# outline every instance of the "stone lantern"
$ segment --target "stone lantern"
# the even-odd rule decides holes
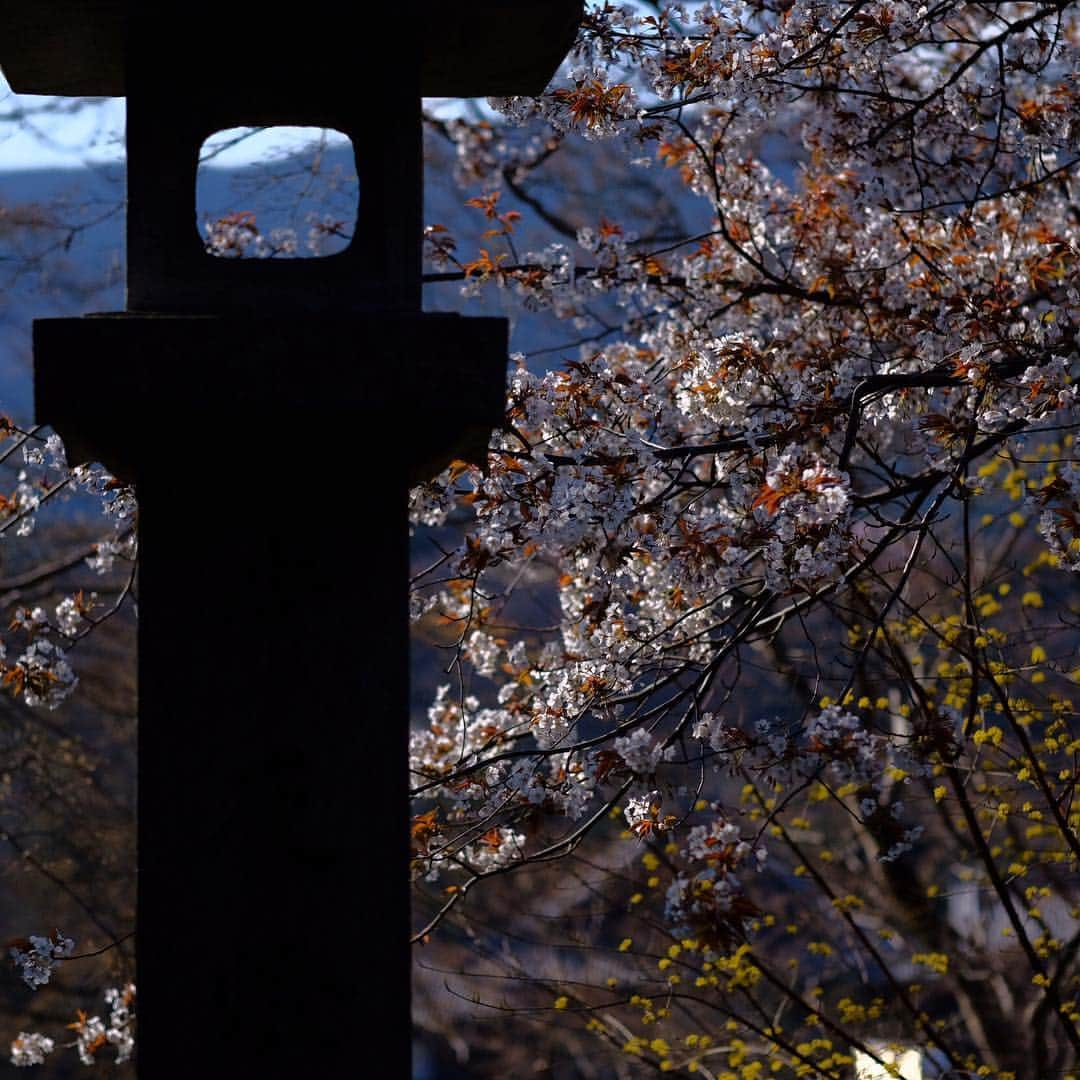
[[[408,483],[458,457],[482,459],[489,431],[502,422],[507,341],[506,321],[421,313],[421,97],[540,93],[573,41],[582,0],[486,0],[450,5],[425,1],[400,11],[335,5],[313,0],[290,12],[228,1],[143,4],[113,0],[37,0],[0,9],[0,66],[16,92],[127,97],[127,310],[34,323],[36,418],[62,435],[72,463],[95,459],[137,486],[140,508],[139,633],[138,914],[139,1070],[149,1080],[192,1075],[406,1075],[409,1061],[407,764],[408,671],[406,494]],[[323,259],[225,260],[209,256],[197,231],[194,200],[199,148],[218,129],[286,124],[335,128],[353,141],[359,187],[355,234],[346,250]]]

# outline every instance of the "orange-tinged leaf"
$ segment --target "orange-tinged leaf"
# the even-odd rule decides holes
[[[485,196],[481,196],[468,199],[465,204],[466,206],[476,208],[483,210],[486,218],[493,220],[497,217],[496,205],[500,197],[501,193],[497,191]]]

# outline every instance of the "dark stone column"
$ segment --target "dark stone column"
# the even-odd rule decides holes
[[[443,436],[452,398],[455,423],[484,432],[501,406],[506,335],[504,320],[429,316],[262,320],[120,315],[40,321],[35,326],[37,412],[70,436],[74,457],[101,461],[136,482],[140,504],[139,647],[139,1067],[147,1077],[286,1074],[356,1075],[361,1054],[378,1054],[381,1077],[409,1073],[409,1029],[407,484],[411,464],[456,452]]]

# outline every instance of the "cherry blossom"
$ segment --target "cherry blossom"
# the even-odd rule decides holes
[[[11,1043],[10,1056],[11,1063],[16,1066],[23,1067],[44,1064],[46,1058],[53,1050],[55,1045],[54,1040],[38,1033],[21,1032]]]
[[[19,969],[24,982],[34,990],[48,983],[60,960],[71,955],[74,949],[74,941],[57,930],[51,936],[31,935],[26,941],[10,945],[8,952],[12,961]]]

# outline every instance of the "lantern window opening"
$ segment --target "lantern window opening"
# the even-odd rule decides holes
[[[320,259],[340,254],[350,246],[357,228],[360,194],[355,149],[349,137],[336,129],[302,126],[276,126],[268,127],[235,127],[217,131],[204,140],[199,152],[195,199],[196,228],[207,256],[224,259]]]

